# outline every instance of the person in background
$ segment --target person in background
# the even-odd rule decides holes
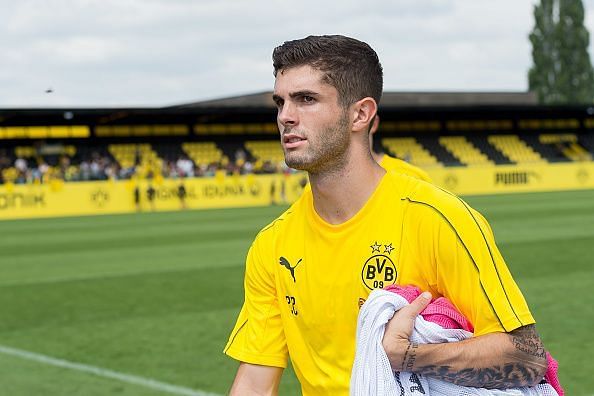
[[[147,200],[149,204],[151,210],[153,211],[155,210],[155,206],[156,190],[153,186],[151,182],[149,182],[146,192]]]
[[[177,192],[178,199],[180,200],[181,209],[187,209],[186,196],[187,198],[187,191],[184,183],[184,179],[183,176],[182,176],[178,185]]]
[[[134,187],[133,193],[133,197],[136,210],[139,212],[141,211],[141,191],[140,187],[137,182]]]

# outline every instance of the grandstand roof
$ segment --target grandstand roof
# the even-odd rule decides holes
[[[492,106],[502,105],[506,106],[515,105],[537,105],[537,98],[535,93],[531,92],[384,92],[380,106],[389,108],[398,107],[431,107],[454,106]],[[169,107],[179,109],[220,107],[276,107],[271,97],[273,92],[268,91],[258,93],[190,103]]]

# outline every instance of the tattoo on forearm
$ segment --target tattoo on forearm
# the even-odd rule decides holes
[[[496,366],[485,368],[466,369],[454,372],[450,366],[437,366],[433,365],[417,368],[415,372],[428,376],[444,380],[458,385],[489,388],[501,388],[519,387],[534,383],[540,380],[538,368],[530,368],[520,364],[510,363],[500,366]]]
[[[456,371],[452,366],[441,365],[443,366],[431,365],[416,368],[415,372],[440,379],[460,385],[490,388],[502,388],[519,387],[537,383],[542,379],[542,366],[546,364],[546,353],[542,342],[537,333],[534,325],[529,325],[517,329],[509,333],[509,338],[515,349],[522,353],[514,358],[515,361],[484,368],[470,368]]]
[[[516,349],[531,356],[546,359],[546,355],[543,343],[537,333],[534,325],[529,325],[527,326],[521,327],[511,332],[512,342]]]
[[[402,363],[402,367],[403,371],[412,371],[417,354],[418,343],[409,343],[409,344],[406,351],[405,352]]]

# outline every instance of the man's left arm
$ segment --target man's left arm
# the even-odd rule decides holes
[[[543,345],[537,333],[534,325],[523,326],[508,333],[501,332],[482,335],[458,342],[437,344],[416,344],[409,341],[415,319],[430,301],[426,296],[421,295],[411,304],[399,310],[388,324],[384,335],[383,344],[393,370],[414,372],[453,383],[457,385],[500,389],[536,385],[541,381],[547,368],[547,363]]]
[[[410,210],[409,225],[413,235],[421,235],[420,243],[410,244],[428,285],[434,286],[432,291],[447,298],[473,325],[475,337],[459,342],[417,345],[409,342],[415,318],[430,301],[430,295],[421,296],[412,304],[401,309],[388,324],[384,337],[384,347],[394,369],[414,372],[442,379],[459,385],[502,389],[512,387],[529,386],[539,383],[543,378],[547,365],[543,344],[536,331],[533,318],[525,300],[496,245],[492,231],[486,220],[463,201],[453,195],[437,192],[439,199],[430,201],[434,205],[416,205]]]

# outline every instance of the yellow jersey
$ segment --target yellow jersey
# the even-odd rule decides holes
[[[290,357],[304,395],[348,395],[350,376],[355,353],[357,316],[360,307],[372,290],[394,284],[412,284],[431,292],[435,298],[445,296],[474,324],[475,335],[512,330],[535,322],[495,243],[491,230],[484,218],[459,198],[426,182],[394,172],[387,172],[370,198],[359,212],[343,224],[333,225],[326,222],[315,212],[311,190],[306,191],[286,212],[260,231],[248,252],[244,285],[245,301],[225,349],[226,354],[241,362],[285,368]]]
[[[420,168],[398,158],[392,157],[386,154],[383,154],[382,159],[379,161],[379,165],[387,171],[394,170],[400,173],[406,174],[431,183],[432,181],[429,175],[425,171]]]

